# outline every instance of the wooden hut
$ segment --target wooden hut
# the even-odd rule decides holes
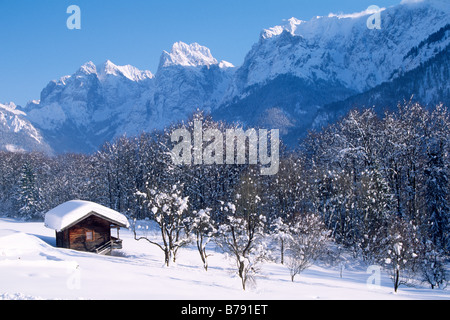
[[[94,252],[100,254],[110,254],[113,249],[122,249],[122,241],[119,237],[119,228],[128,228],[129,224],[127,218],[118,212],[98,204],[86,201],[74,200],[62,204],[48,212],[45,217],[45,226],[56,231],[56,245],[57,247],[89,252]],[[115,229],[115,237],[110,233]]]

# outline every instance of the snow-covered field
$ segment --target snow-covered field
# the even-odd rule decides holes
[[[231,263],[222,252],[212,250],[213,255],[209,259],[209,268],[207,272],[203,269],[198,253],[195,248],[181,248],[177,263],[165,268],[163,262],[163,255],[159,248],[144,242],[136,242],[129,230],[120,230],[123,241],[123,250],[116,250],[114,256],[100,256],[93,254],[55,248],[54,231],[44,227],[44,223],[26,223],[8,219],[0,219],[0,299],[88,299],[111,300],[121,299],[172,300],[248,300],[359,299],[450,299],[450,290],[401,287],[398,293],[394,294],[392,282],[384,272],[381,273],[381,285],[377,287],[368,287],[367,281],[371,275],[367,273],[367,267],[349,263],[341,279],[338,267],[314,266],[295,278],[295,283],[291,283],[288,269],[281,264],[271,263],[263,264],[255,286],[246,291],[242,290],[240,280],[233,272]]]

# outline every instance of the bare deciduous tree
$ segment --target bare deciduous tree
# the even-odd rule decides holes
[[[286,251],[285,264],[290,271],[291,281],[294,281],[295,276],[311,266],[314,262],[323,252],[329,237],[329,234],[320,218],[316,215],[312,214],[306,214],[298,217],[294,225],[289,228],[289,233],[288,248]]]
[[[188,197],[182,197],[181,192],[178,186],[174,185],[169,192],[157,192],[153,189],[147,188],[147,193],[138,193],[138,195],[144,198],[143,204],[149,207],[152,215],[151,219],[157,223],[160,229],[161,235],[161,243],[153,240],[146,234],[138,235],[140,228],[136,224],[136,220],[132,227],[135,240],[144,240],[159,247],[164,253],[165,257],[165,263],[168,267],[171,259],[176,262],[176,255],[179,248],[189,243],[189,235],[186,229],[186,216],[188,205]]]

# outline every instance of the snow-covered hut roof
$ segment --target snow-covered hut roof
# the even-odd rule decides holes
[[[91,202],[79,200],[73,200],[60,205],[46,213],[45,218],[45,227],[58,231],[58,232],[68,228],[91,215],[95,215],[105,219],[118,226],[128,228],[129,224],[128,219],[120,213],[104,206]]]

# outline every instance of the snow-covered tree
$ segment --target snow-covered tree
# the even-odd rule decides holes
[[[442,252],[443,250],[434,244],[432,240],[427,240],[423,247],[423,251],[421,257],[421,270],[423,281],[428,283],[433,290],[436,287],[442,288],[446,287],[449,279],[446,265],[445,260],[446,255]]]
[[[42,217],[42,210],[40,200],[39,188],[37,184],[37,180],[35,170],[30,162],[26,161],[23,165],[21,169],[20,178],[18,186],[18,193],[17,200],[19,208],[18,214],[20,218],[28,220],[36,219]]]
[[[443,249],[446,254],[450,254],[450,192],[449,188],[450,176],[449,154],[450,148],[450,117],[446,109],[441,106],[439,106],[431,113],[426,144],[426,155],[424,167],[424,184],[423,193],[425,205],[424,204],[425,211],[423,216],[427,218],[422,222],[427,226],[430,239],[436,246]]]
[[[183,197],[180,186],[174,185],[166,191],[158,191],[147,186],[146,192],[144,193],[138,191],[136,195],[143,198],[142,205],[147,206],[150,210],[151,214],[149,218],[155,221],[159,227],[161,240],[156,241],[147,234],[140,234],[139,222],[135,219],[132,228],[135,240],[145,240],[150,243],[159,247],[164,253],[164,261],[168,267],[171,259],[176,262],[177,250],[190,242],[189,233],[187,229],[188,197]]]
[[[287,244],[290,238],[289,225],[285,223],[283,219],[280,216],[270,223],[271,229],[271,235],[280,247],[280,263],[284,265],[284,255]]]
[[[426,179],[425,188],[426,213],[427,213],[430,237],[434,244],[442,248],[448,252],[450,244],[450,212],[449,193],[449,179],[443,160],[443,151],[442,142],[435,142],[435,144],[429,148],[428,154],[430,159],[425,170]]]
[[[378,256],[379,262],[385,266],[393,282],[395,292],[397,292],[400,285],[412,285],[417,276],[420,269],[420,262],[421,242],[419,238],[417,227],[411,222],[407,222],[397,219],[390,224],[388,236],[384,239],[382,244],[384,248],[383,252]]]
[[[211,218],[211,208],[201,209],[198,211],[194,211],[189,219],[189,229],[193,234],[195,238],[196,245],[202,261],[205,270],[208,271],[208,260],[207,260],[209,256],[206,251],[206,245],[210,242],[217,231]]]
[[[286,259],[286,265],[290,272],[291,280],[293,282],[296,275],[299,274],[311,266],[324,252],[326,245],[329,240],[329,234],[319,216],[312,214],[303,214],[298,216],[294,224],[290,226],[285,261]]]
[[[223,214],[225,215],[226,219],[218,228],[216,239],[217,244],[227,253],[234,262],[244,290],[246,289],[248,283],[254,282],[254,276],[259,272],[258,265],[265,259],[267,252],[264,240],[264,232],[266,220],[264,216],[258,214],[255,206],[258,204],[258,197],[253,194],[253,198],[247,192],[244,196],[238,194],[235,203],[229,202],[222,207]]]

